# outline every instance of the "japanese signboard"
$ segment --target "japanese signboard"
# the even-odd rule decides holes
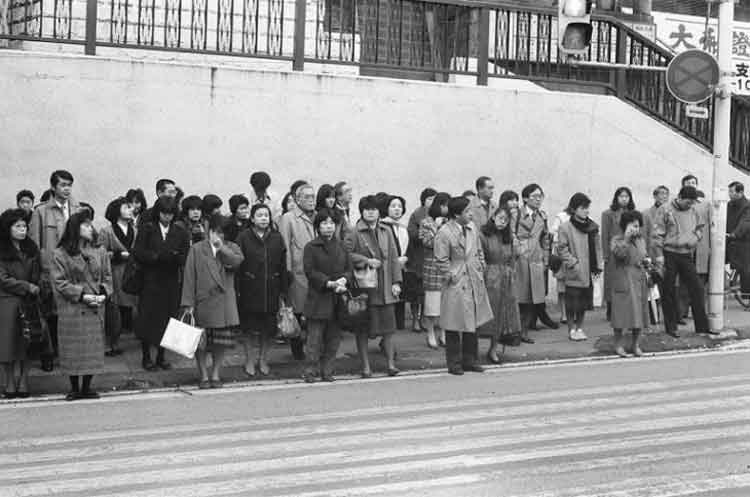
[[[706,20],[702,17],[653,12],[657,39],[663,44],[678,53],[693,49],[702,49],[716,56],[718,52],[718,34],[717,20],[712,17],[706,27]],[[744,22],[735,22],[733,36],[733,70],[735,74],[732,85],[732,91],[737,94],[750,94],[750,23]]]

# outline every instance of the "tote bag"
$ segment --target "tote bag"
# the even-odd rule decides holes
[[[193,359],[204,335],[204,330],[195,326],[195,321],[192,313],[184,313],[180,319],[171,318],[168,324],[160,345],[164,348],[190,359]]]
[[[378,282],[378,278],[377,269],[371,268],[370,266],[360,269],[354,269],[354,275],[358,288],[363,289],[372,289],[377,288]]]
[[[280,300],[280,306],[278,311],[277,320],[278,336],[288,339],[301,337],[301,327],[297,319],[294,314],[294,310],[292,306],[287,306],[283,300]]]

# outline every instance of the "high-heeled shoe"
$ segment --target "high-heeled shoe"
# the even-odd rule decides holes
[[[434,333],[432,333],[428,332],[426,340],[428,348],[436,350],[437,348],[438,350],[438,345],[437,340]]]
[[[495,352],[494,356],[490,351],[488,351],[486,356],[488,361],[489,362],[493,364],[500,364],[501,360],[499,356]]]

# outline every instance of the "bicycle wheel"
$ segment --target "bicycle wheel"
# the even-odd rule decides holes
[[[735,299],[740,305],[746,309],[750,309],[750,295],[746,295],[742,293],[741,288],[740,275],[738,271],[733,271],[729,283],[729,290],[733,295]]]

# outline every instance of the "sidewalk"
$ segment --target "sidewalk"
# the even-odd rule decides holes
[[[148,373],[141,368],[140,345],[132,334],[122,337],[121,346],[126,351],[121,357],[104,359],[108,371],[95,377],[94,384],[98,391],[133,390],[147,390],[153,388],[176,388],[197,383],[198,373],[194,361],[167,352],[167,358],[174,370]],[[589,338],[586,342],[571,342],[567,336],[567,327],[563,324],[557,331],[544,328],[529,334],[537,343],[505,348],[504,362],[522,362],[613,355],[612,330],[604,318],[604,310],[596,310],[587,314],[585,330]],[[736,335],[718,338],[694,335],[691,320],[680,329],[681,337],[676,339],[663,333],[659,327],[643,337],[642,348],[646,354],[674,350],[714,348],[729,341],[750,338],[750,313],[743,310],[734,302],[729,302],[726,327],[737,331]],[[288,346],[276,344],[270,355],[271,376],[249,379],[242,369],[244,359],[242,346],[237,347],[227,355],[223,375],[225,383],[254,381],[258,380],[299,381],[302,364],[293,360]],[[424,370],[445,368],[444,349],[432,350],[427,347],[425,334],[401,330],[395,337],[398,352],[397,365],[402,370]],[[30,375],[30,388],[34,394],[62,393],[67,391],[69,381],[57,371],[49,373],[41,371],[36,360]],[[353,334],[344,333],[336,365],[336,375],[359,375],[360,369]],[[370,351],[372,367],[375,376],[384,375],[386,368],[385,361],[378,349],[378,340],[370,340]],[[488,340],[480,340],[480,360],[485,364]],[[549,306],[553,318],[560,317],[551,311],[553,306]]]

